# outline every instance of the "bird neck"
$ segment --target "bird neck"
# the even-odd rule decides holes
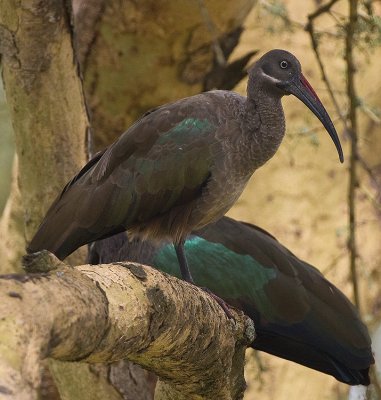
[[[252,154],[255,159],[257,165],[254,167],[258,168],[273,157],[280,145],[285,133],[285,119],[281,99],[281,94],[276,90],[271,91],[268,86],[262,84],[249,79],[248,94],[245,106],[245,123],[247,132],[250,139],[250,145]]]

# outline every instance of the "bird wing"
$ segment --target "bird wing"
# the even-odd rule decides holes
[[[210,176],[216,143],[214,133],[218,128],[218,122],[211,110],[197,105],[200,100],[193,97],[153,110],[141,118],[112,145],[93,159],[68,183],[59,197],[53,204],[28,248],[29,253],[46,248],[61,258],[65,257],[81,245],[121,231],[133,224],[144,222],[156,216],[164,214],[173,207],[188,203],[197,197]]]
[[[330,282],[314,267],[298,258],[270,235],[253,225],[239,223],[229,218],[225,217],[216,223],[207,227],[201,234],[210,255],[209,261],[203,260],[213,271],[213,277],[206,278],[200,284],[191,254],[188,258],[196,284],[206,285],[219,296],[241,309],[254,320],[258,336],[254,342],[253,347],[300,363],[333,375],[338,379],[347,383],[357,384],[369,382],[367,372],[373,360],[369,335],[355,308],[342,292]],[[218,271],[223,262],[213,262],[212,249],[219,245],[219,254],[229,259],[229,269],[221,270],[221,279],[218,278]],[[201,253],[202,246],[198,244],[198,257],[205,257]],[[208,270],[200,267],[200,275],[204,276]],[[211,242],[214,246],[206,245]]]

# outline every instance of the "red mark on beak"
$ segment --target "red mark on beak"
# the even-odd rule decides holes
[[[305,75],[301,74],[300,77],[301,82],[304,87],[308,90],[319,103],[321,103],[321,102],[318,96],[308,81],[304,76]]]

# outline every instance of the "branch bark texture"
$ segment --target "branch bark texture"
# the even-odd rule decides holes
[[[24,224],[22,204],[18,182],[18,158],[16,154],[13,161],[11,191],[6,203],[3,213],[0,219],[0,237],[2,238],[0,242],[0,256],[2,260],[0,264],[0,274],[16,272],[22,272],[21,264],[20,261],[25,251],[25,238],[23,234],[24,230]]]
[[[63,361],[78,361],[90,363],[107,363],[127,358],[156,373],[164,383],[158,386],[158,398],[217,399],[242,399],[245,386],[243,375],[244,355],[245,347],[254,337],[254,329],[251,321],[241,313],[234,312],[236,322],[228,320],[219,306],[202,290],[145,266],[129,263],[94,266],[86,265],[70,268],[51,256],[46,264],[47,268],[57,268],[50,272],[42,272],[26,275],[5,275],[0,278],[0,399],[10,395],[20,400],[35,399],[40,379],[39,368],[41,360],[47,357]]]

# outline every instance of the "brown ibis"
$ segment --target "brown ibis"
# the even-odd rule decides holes
[[[336,146],[341,162],[343,154],[338,136],[331,120],[317,95],[302,73],[300,64],[295,56],[284,50],[272,50],[261,57],[250,70],[246,97],[230,91],[215,90],[203,93],[167,104],[147,112],[111,145],[103,151],[95,155],[67,185],[51,206],[27,249],[31,253],[46,249],[62,260],[82,245],[128,230],[130,237],[149,238],[155,240],[169,240],[174,243],[182,277],[189,282],[193,282],[184,251],[184,242],[189,233],[219,219],[231,208],[242,192],[252,174],[275,154],[285,134],[285,119],[281,102],[283,96],[292,94],[301,100],[320,119]]]
[[[245,312],[255,323],[256,337],[251,344],[253,348],[297,363],[333,376],[340,381],[350,385],[369,385],[369,368],[374,362],[369,334],[356,309],[341,291],[330,282],[313,266],[301,260],[286,248],[271,235],[259,227],[225,217],[190,235],[185,243],[185,248],[196,284],[208,288],[223,300]],[[173,244],[134,240],[129,243],[126,233],[122,232],[109,238],[93,243],[90,247],[89,262],[93,264],[130,260],[144,263],[172,275],[179,277],[178,263]]]

